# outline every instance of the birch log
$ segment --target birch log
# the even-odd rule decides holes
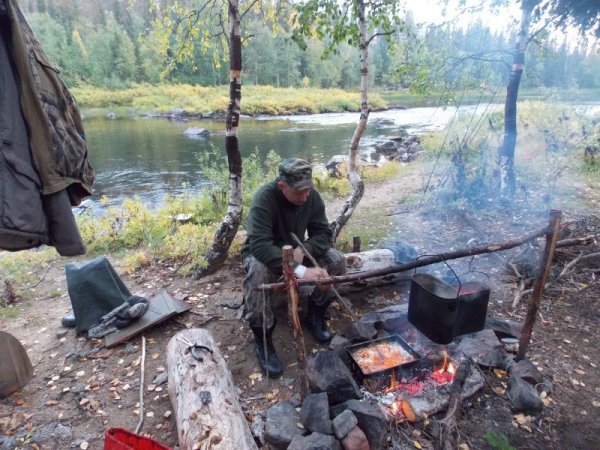
[[[365,271],[378,270],[396,266],[394,251],[387,249],[374,249],[366,251],[349,253],[345,253],[346,263],[346,275],[349,275]],[[342,293],[348,293],[374,287],[393,283],[403,280],[410,280],[413,275],[413,271],[408,272],[401,272],[357,281],[338,285],[337,290]]]
[[[257,448],[238,400],[238,395],[229,369],[210,332],[203,329],[189,329],[178,333],[168,342],[167,355],[169,396],[175,412],[179,443],[180,448],[194,450],[206,449],[217,450],[244,450]],[[212,353],[205,350],[198,350],[203,362],[193,358],[186,343],[181,340],[210,348]]]

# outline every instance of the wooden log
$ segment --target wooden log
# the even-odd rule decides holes
[[[299,372],[300,373],[301,391],[302,398],[305,398],[310,392],[308,378],[306,370],[307,365],[306,352],[301,323],[299,318],[298,309],[298,305],[299,299],[296,287],[296,280],[293,274],[294,266],[293,251],[293,247],[289,245],[285,245],[282,249],[283,269],[284,279],[288,290],[289,302],[288,309],[289,319],[292,326],[294,338],[296,343]]]
[[[354,252],[345,254],[346,262],[346,275],[350,275],[379,270],[384,270],[396,266],[395,256],[393,251],[389,249],[373,249],[371,250]],[[378,277],[372,277],[352,282],[340,284],[337,288],[340,293],[349,293],[393,283],[400,281],[406,281],[412,278],[413,272],[408,272],[393,273]]]
[[[175,414],[180,448],[194,450],[204,449],[219,450],[239,449],[244,450],[257,449],[255,442],[239,403],[238,396],[231,373],[210,332],[204,329],[189,329],[177,333],[169,342],[167,348],[168,382],[169,395]],[[196,360],[189,350],[189,343],[208,347],[213,353],[200,348],[196,353],[203,358],[203,362]]]

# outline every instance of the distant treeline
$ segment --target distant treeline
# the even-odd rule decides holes
[[[65,80],[70,86],[87,85],[117,89],[127,87],[134,83],[184,83],[203,86],[225,85],[229,80],[227,50],[221,46],[195,46],[190,61],[176,63],[167,49],[165,34],[159,31],[162,20],[173,13],[169,1],[163,0],[18,0],[50,59],[60,69]],[[398,34],[392,47],[381,38],[370,47],[370,75],[372,86],[379,88],[407,88],[426,93],[451,85],[467,88],[501,86],[508,76],[513,44],[512,29],[508,23],[505,32],[493,32],[479,21],[465,29],[451,24],[426,30],[416,29],[407,15],[406,22],[413,32]],[[284,87],[299,87],[359,89],[359,68],[358,51],[348,46],[340,48],[338,53],[321,59],[326,42],[313,39],[303,51],[292,39],[289,24],[283,24],[276,35],[258,15],[246,14],[241,26],[245,37],[243,49],[243,83]],[[597,43],[582,42],[576,47],[553,40],[549,34],[540,33],[529,47],[522,86],[526,88],[600,88],[600,48]],[[215,30],[208,30],[205,39]]]

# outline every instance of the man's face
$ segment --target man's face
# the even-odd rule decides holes
[[[278,181],[278,186],[282,191],[285,198],[291,203],[296,206],[299,206],[306,202],[311,191],[311,188],[309,187],[299,190],[295,190],[291,188],[288,184],[283,181]]]

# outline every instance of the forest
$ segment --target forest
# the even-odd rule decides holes
[[[119,89],[140,83],[158,84],[164,82],[211,86],[226,85],[229,81],[227,44],[218,40],[223,24],[206,22],[212,12],[203,7],[196,11],[195,26],[179,34],[169,33],[169,28],[179,26],[182,11],[202,2],[176,2],[144,0],[20,0],[21,6],[47,53],[69,86],[91,86]],[[495,24],[493,13],[468,22],[449,19],[438,25],[419,25],[410,10],[404,10],[404,26],[388,40],[378,35],[369,48],[369,82],[374,88],[389,89],[405,88],[420,93],[456,88],[469,89],[505,85],[510,66],[514,23]],[[249,8],[242,21],[244,66],[243,81],[245,85],[268,85],[278,87],[338,88],[357,91],[360,81],[359,59],[357,46],[342,45],[323,59],[323,54],[330,42],[314,36],[301,45],[294,39],[291,20],[284,20],[293,16],[293,4],[281,3],[276,20],[266,19],[262,10]],[[527,48],[527,68],[521,84],[522,88],[600,89],[600,48],[597,40],[558,32],[552,27],[539,28]]]

